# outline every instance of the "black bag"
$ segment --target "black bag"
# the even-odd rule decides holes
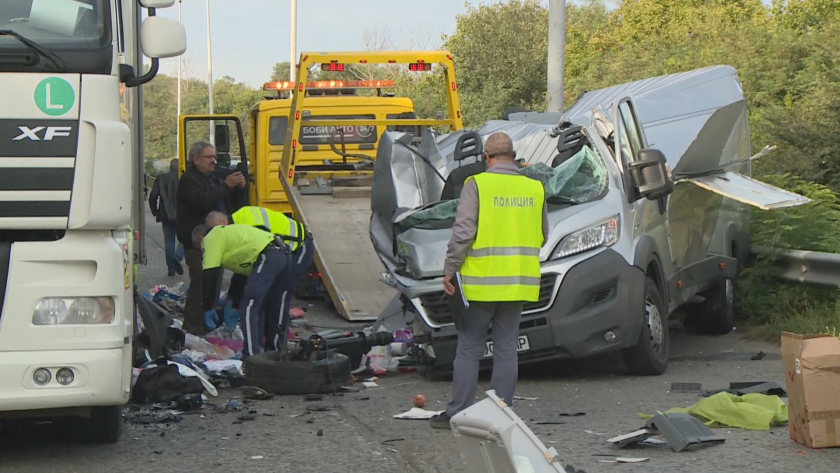
[[[143,370],[139,375],[134,388],[132,397],[135,402],[144,404],[173,401],[186,394],[201,394],[205,388],[198,377],[189,377],[181,376],[177,365],[169,365],[159,366]]]

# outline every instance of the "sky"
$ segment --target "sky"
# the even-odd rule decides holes
[[[325,51],[356,51],[362,49],[364,30],[389,29],[391,41],[396,49],[405,49],[414,43],[414,49],[433,49],[440,46],[441,35],[454,33],[456,16],[466,11],[465,2],[472,5],[496,3],[500,0],[297,0],[297,55],[306,50]],[[209,0],[213,79],[216,80],[226,75],[259,89],[268,81],[275,63],[290,60],[290,0]],[[187,31],[187,50],[182,57],[185,70],[189,70],[194,77],[206,80],[208,67],[207,46],[206,0],[181,0],[182,21]],[[161,60],[161,72],[174,77],[177,73],[178,58]],[[178,3],[172,7],[158,11],[158,15],[174,19],[178,19]],[[549,0],[541,0],[542,4],[547,5]],[[767,5],[771,0],[761,0]]]
[[[424,43],[429,37],[432,41],[425,48],[432,49],[439,46],[441,34],[454,32],[456,15],[465,12],[465,0],[297,0],[297,54],[304,50],[327,51],[352,51],[362,49],[364,30],[387,27],[390,31],[391,41],[397,49],[404,49],[412,41]],[[274,63],[290,60],[290,0],[210,0],[210,24],[213,80],[228,75],[253,87],[260,87],[269,80]],[[205,0],[183,0],[181,7],[182,21],[187,31],[187,50],[182,57],[185,65],[195,77],[207,80],[207,36]],[[161,60],[161,73],[176,76],[178,59]],[[173,7],[156,12],[159,16],[178,19],[177,2]],[[467,0],[469,4],[478,5],[481,0]],[[484,3],[496,3],[496,0],[484,0]]]

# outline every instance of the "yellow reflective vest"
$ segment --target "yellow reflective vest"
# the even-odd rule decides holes
[[[289,218],[283,213],[256,206],[244,206],[232,214],[233,223],[255,227],[260,227],[282,238],[294,253],[300,244],[303,241],[304,231],[302,224],[294,220]]]
[[[476,236],[460,270],[464,294],[467,300],[500,302],[509,301],[535,302],[539,299],[540,277],[539,251],[543,243],[542,226],[542,216],[545,194],[542,182],[520,175],[510,175],[484,172],[467,178],[474,180],[478,190],[478,200],[479,206]]]

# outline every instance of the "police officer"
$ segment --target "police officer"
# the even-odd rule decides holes
[[[205,225],[197,226],[192,235],[193,245],[201,248],[203,256],[202,263],[203,270],[202,279],[203,296],[202,301],[205,312],[213,310],[218,296],[222,270],[227,269],[237,274],[249,276],[239,305],[242,327],[245,338],[242,359],[261,352],[263,347],[265,320],[280,311],[281,289],[287,286],[291,261],[290,252],[287,246],[278,241],[272,234],[251,226],[234,224],[214,227],[208,230]]]
[[[488,170],[468,178],[462,190],[444,267],[444,290],[450,297],[457,293],[452,278],[460,270],[463,293],[469,304],[463,315],[458,334],[451,399],[445,412],[430,419],[432,428],[450,429],[450,418],[473,403],[477,386],[479,363],[484,356],[488,329],[492,321],[493,355],[493,369],[491,386],[504,401],[512,405],[518,373],[517,346],[523,303],[538,301],[541,274],[539,252],[547,237],[547,210],[543,185],[538,181],[522,175],[510,137],[502,131],[491,135],[486,141],[484,155]]]
[[[266,230],[282,239],[287,245],[291,252],[292,265],[289,277],[285,279],[291,284],[287,287],[283,287],[280,313],[270,315],[276,317],[267,320],[265,329],[266,339],[266,349],[271,350],[279,343],[281,347],[285,347],[290,319],[289,313],[295,286],[311,265],[314,253],[314,245],[312,235],[302,224],[280,212],[256,206],[244,206],[231,215],[234,224],[248,225]],[[231,219],[221,212],[211,212],[206,219],[208,229],[218,225],[228,225]],[[244,285],[244,277],[235,275],[232,279],[228,294],[234,301],[238,298],[239,288]],[[280,341],[274,340],[279,327]],[[280,327],[280,316],[284,325]]]

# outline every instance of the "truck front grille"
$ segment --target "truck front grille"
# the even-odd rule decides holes
[[[425,294],[419,297],[421,304],[427,315],[434,322],[439,324],[452,323],[452,318],[449,303],[449,299],[443,291]],[[523,308],[523,312],[547,310],[549,307],[557,279],[557,274],[544,274],[541,278],[539,298],[538,302],[530,302],[525,304]]]
[[[9,198],[0,198],[0,228],[4,219],[52,219],[49,228],[66,228],[66,220],[69,216],[71,199],[75,175],[79,123],[78,119],[40,119],[34,120],[0,119],[0,139],[4,144],[0,151],[4,165],[0,174],[0,192]],[[43,221],[35,228],[43,228]]]

